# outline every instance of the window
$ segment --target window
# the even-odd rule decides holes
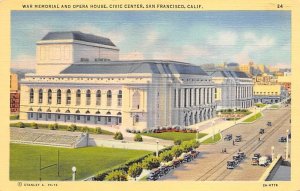
[[[42,118],[42,114],[40,113],[38,114],[39,118]]]
[[[123,91],[119,90],[118,95],[118,106],[122,106],[122,92]]]
[[[60,88],[57,92],[57,104],[61,104],[61,91]]]
[[[112,93],[111,90],[108,90],[107,93],[107,106],[111,106],[112,97]]]
[[[77,120],[80,120],[80,115],[77,115]]]
[[[76,105],[80,105],[81,103],[81,92],[82,91],[78,90],[76,92]]]
[[[89,90],[87,90],[86,95],[86,105],[90,105],[91,103],[91,91]]]
[[[70,115],[68,115],[66,116],[67,120],[70,120]]]
[[[48,104],[52,104],[52,90],[50,88],[48,91]]]
[[[51,119],[51,114],[49,114],[47,115],[48,119]]]
[[[41,89],[39,89],[39,100],[38,98],[40,104],[41,103],[43,102],[43,90]]]
[[[139,121],[139,116],[137,114],[135,117],[135,123],[138,123]]]
[[[30,117],[33,118],[33,113],[30,113]]]
[[[135,109],[139,109],[140,107],[139,103],[140,105],[140,94],[137,90],[136,93],[135,91],[132,97],[132,108]]]
[[[87,121],[90,121],[90,116],[87,116]]]
[[[101,117],[99,115],[97,118],[97,121],[101,121]]]
[[[69,88],[66,93],[66,104],[69,105],[71,104],[71,91]]]
[[[97,90],[96,95],[96,105],[101,105],[101,91],[99,90]]]
[[[108,122],[111,122],[111,116],[108,117]]]
[[[57,115],[57,119],[60,119],[60,115]]]
[[[30,103],[33,103],[34,101],[34,91],[31,87],[30,92]]]

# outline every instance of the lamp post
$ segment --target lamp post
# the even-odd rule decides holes
[[[271,149],[272,162],[273,160],[274,162],[275,157],[274,148],[276,147],[272,146]]]
[[[213,135],[213,142],[215,139],[215,132],[214,121],[212,121],[212,125]]]
[[[76,173],[76,167],[74,165],[72,168],[72,181],[75,181]]]
[[[196,141],[198,141],[198,134],[199,128],[197,128],[196,131]]]
[[[289,130],[285,131],[287,132],[286,143],[286,161],[289,157]]]
[[[157,142],[156,154],[157,159],[158,157],[158,149],[159,141],[157,139],[156,144]]]

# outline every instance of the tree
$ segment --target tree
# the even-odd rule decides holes
[[[67,130],[69,131],[73,131],[72,132],[76,131],[77,127],[75,124],[70,124],[72,125],[68,126]]]
[[[22,122],[18,122],[17,126],[20,128],[25,128],[25,124]]]
[[[100,127],[96,127],[98,128],[95,128],[95,133],[98,134],[102,134],[102,129]]]
[[[172,152],[169,150],[170,151],[166,151],[162,153],[159,155],[160,159],[161,160],[167,162],[171,161],[173,158]]]
[[[136,177],[140,176],[140,173],[141,175],[143,169],[141,163],[135,163],[129,167],[128,171],[128,175],[136,180]]]
[[[127,174],[123,171],[119,170],[115,170],[117,171],[114,171],[105,176],[105,180],[108,181],[127,181]]]
[[[174,145],[179,145],[183,142],[179,139],[175,139],[177,140],[174,140]]]
[[[160,166],[160,162],[159,159],[153,156],[148,156],[150,157],[145,158],[142,163],[142,166],[144,169],[151,170],[154,168],[158,168]]]
[[[29,125],[34,129],[38,129],[38,127],[37,123],[34,122]]]
[[[183,149],[178,145],[174,146],[173,146],[171,150],[172,155],[177,158],[178,157],[183,153]]]
[[[114,139],[117,140],[123,140],[123,136],[121,132],[116,132],[114,136]]]
[[[191,142],[190,141],[186,141],[181,144],[181,149],[182,147],[183,152],[188,152],[192,150],[193,148],[193,146]]]
[[[142,136],[140,134],[136,134],[134,138],[134,141],[138,142],[142,142],[143,140]]]

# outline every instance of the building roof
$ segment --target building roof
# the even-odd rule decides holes
[[[209,75],[213,77],[225,77],[240,78],[251,78],[244,72],[238,71],[222,70],[216,70],[214,71],[206,71],[208,75]]]
[[[110,46],[115,46],[113,47],[117,46],[108,38],[103,37],[94,35],[92,34],[83,33],[79,31],[65,31],[63,32],[50,32],[45,36],[41,39],[44,40],[67,40],[71,39],[76,40],[83,41],[87,42],[100,44]]]
[[[200,66],[192,65],[187,63],[172,61],[150,60],[142,60],[140,61],[109,61],[97,63],[79,63],[73,64],[61,72],[61,74],[121,74],[140,73],[163,74],[180,74],[199,75],[203,75],[207,76],[207,73],[202,70]]]

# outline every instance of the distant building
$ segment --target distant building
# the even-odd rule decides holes
[[[288,93],[282,86],[277,84],[267,85],[261,85],[255,84],[253,88],[254,95],[254,99],[255,103],[260,102],[266,104],[271,104],[278,103],[284,99],[287,98],[288,94]]]
[[[225,65],[224,63],[225,67],[226,70],[235,71],[239,71],[239,64],[237,63],[232,63],[234,62],[230,63],[225,63]]]
[[[11,73],[10,76],[10,113],[13,114],[18,114],[20,110],[20,97],[19,86],[18,75],[14,73]]]
[[[248,108],[253,106],[253,84],[252,80],[246,73],[238,71],[228,71],[206,71],[212,78],[213,82],[214,82],[216,87],[215,94],[215,99],[217,106],[217,110],[224,109],[235,109]]]

